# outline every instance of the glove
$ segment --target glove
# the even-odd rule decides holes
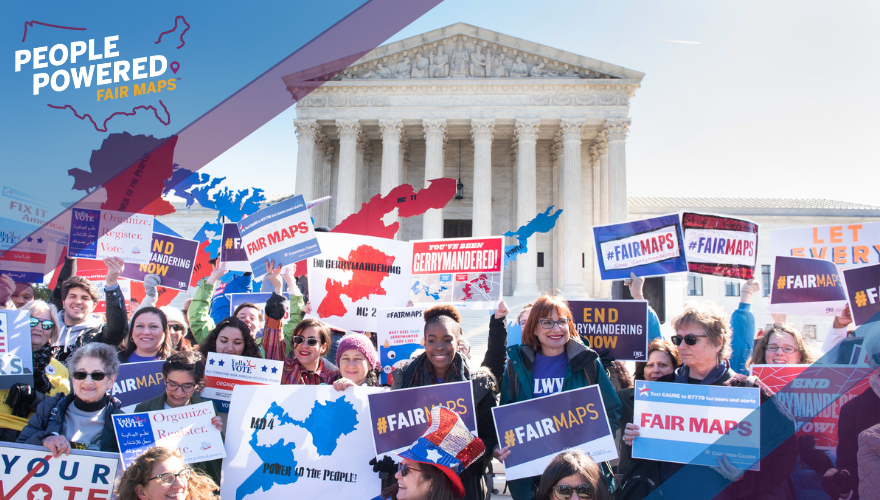
[[[827,470],[832,468],[833,464],[827,454],[821,450],[817,450],[815,446],[815,439],[813,435],[805,434],[798,437],[799,453],[802,461],[813,470],[819,474],[824,474]]]
[[[285,309],[284,305],[285,299],[283,296],[273,293],[266,303],[265,309],[265,313],[267,317],[277,320],[282,320],[285,314]]]
[[[834,499],[847,496],[853,491],[853,479],[848,470],[844,469],[830,468],[824,474],[822,480],[822,487],[824,492]]]
[[[391,457],[386,455],[380,462],[374,457],[368,464],[373,466],[373,471],[379,474],[380,479],[385,479],[390,476],[393,476],[398,470],[398,466]]]
[[[157,288],[161,283],[161,279],[158,275],[154,274],[146,274],[143,281],[146,295],[152,297],[157,297]]]
[[[36,393],[30,385],[20,383],[16,383],[10,388],[5,402],[12,410],[13,414],[24,419],[30,415],[30,408],[36,399]]]

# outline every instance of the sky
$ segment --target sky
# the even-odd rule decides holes
[[[557,1],[552,3],[516,0],[446,0],[388,40],[395,41],[459,22],[463,22],[646,73],[629,109],[632,122],[626,148],[628,196],[756,197],[765,198],[824,198],[879,206],[880,163],[875,155],[880,134],[880,92],[875,91],[879,78],[880,6],[877,2],[759,1],[717,2],[693,1]],[[252,186],[265,189],[268,194],[285,194],[294,186],[296,159],[295,110],[292,106],[202,169],[206,173],[227,177],[227,185]]]

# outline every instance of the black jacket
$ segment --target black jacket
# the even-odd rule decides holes
[[[42,441],[54,432],[64,436],[64,419],[68,408],[75,398],[74,394],[66,395],[60,394],[54,397],[48,398],[39,405],[36,411],[15,442],[34,445],[42,445]],[[105,419],[100,451],[113,452],[119,452],[118,445],[111,416],[115,414],[123,414],[120,401],[114,397],[110,397],[104,415]]]

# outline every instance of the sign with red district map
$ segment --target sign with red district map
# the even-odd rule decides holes
[[[350,330],[376,332],[378,328],[378,310],[406,306],[409,296],[412,244],[408,242],[389,239],[338,233],[317,233],[317,237],[322,253],[318,256],[308,259],[309,295],[313,313],[310,317],[316,317],[338,328]]]
[[[503,237],[489,237],[487,238],[469,238],[413,241],[412,280],[410,286],[410,300],[417,305],[428,305],[436,303],[453,303],[477,309],[492,309],[501,298],[503,293]]]

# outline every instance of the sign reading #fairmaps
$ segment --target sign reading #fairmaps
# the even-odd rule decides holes
[[[118,257],[128,264],[149,264],[151,255],[150,251],[153,232],[154,219],[151,215],[103,210],[72,208],[68,257],[101,260],[110,257]]]
[[[410,300],[417,305],[428,305],[436,303],[457,303],[476,308],[493,308],[502,297],[503,289],[503,237],[490,237],[488,238],[469,238],[413,241],[412,272],[412,285],[410,289]]]
[[[378,311],[378,323],[377,338],[382,372],[381,379],[382,384],[393,384],[392,371],[397,368],[409,362],[412,355],[416,350],[424,348],[424,320],[423,316],[424,308],[406,308],[384,309]]]
[[[157,274],[161,280],[161,286],[182,291],[188,290],[199,245],[200,242],[153,232],[149,264],[126,265],[120,277],[142,282],[147,274]]]
[[[682,226],[684,238],[684,250],[690,273],[716,276],[746,280],[754,278],[757,259],[758,239],[758,225],[752,221],[723,216],[685,212],[682,215]]]
[[[226,265],[226,271],[232,271],[251,272],[251,267],[248,261],[248,256],[242,244],[243,240],[237,223],[227,223],[223,225],[221,238],[220,255],[219,261]]]
[[[760,388],[732,387],[642,381],[638,380],[635,389],[634,423],[640,427],[640,435],[633,440],[632,458],[717,467],[720,456],[726,455],[731,463],[739,469],[759,470],[760,450]]]
[[[648,302],[643,300],[591,300],[587,301],[569,301],[569,305],[578,334],[587,340],[593,350],[608,350],[611,358],[622,361],[647,361],[648,329]]]
[[[233,390],[238,385],[280,385],[283,372],[284,361],[279,361],[217,353],[208,353],[205,370],[205,386],[201,393],[203,399],[215,402],[217,411],[221,413],[228,413]]]
[[[0,454],[4,460],[4,466],[0,468],[0,479],[4,492],[3,500],[68,499],[80,500],[85,499],[101,500],[110,498],[113,491],[119,456],[113,453],[73,449],[69,453],[57,458],[52,457],[45,447],[13,443],[4,443],[0,448]]]
[[[122,404],[122,410],[127,413],[133,413],[137,404],[144,402],[165,393],[164,375],[162,370],[165,360],[125,363],[120,365],[118,374],[112,390],[112,395],[119,399]]]
[[[819,259],[791,257],[776,257],[769,309],[771,312],[804,315],[828,315],[837,316],[842,314],[847,302],[847,296],[836,267],[832,262]]]
[[[826,260],[835,264],[841,269],[870,265],[880,263],[880,222],[864,222],[862,223],[850,223],[827,226],[813,226],[772,230],[771,235],[772,252],[775,256],[804,257]]]
[[[289,265],[321,253],[312,222],[302,195],[297,196],[259,210],[238,223],[244,249],[247,254],[255,279],[267,274],[265,261],[274,261],[275,265]]]
[[[557,454],[568,448],[576,448],[585,452],[597,462],[616,459],[618,455],[600,391],[596,385],[564,392],[498,407],[492,408],[493,415],[500,446],[510,447],[510,456],[504,460],[505,475],[508,480],[518,479],[540,475]]]
[[[853,320],[857,326],[867,323],[871,318],[880,313],[880,265],[874,265],[844,270],[843,274]]]
[[[683,251],[681,223],[679,213],[653,218],[604,226],[597,226],[593,228],[601,276],[602,280],[628,279],[631,272],[639,276],[655,276],[688,271],[687,264]]]

